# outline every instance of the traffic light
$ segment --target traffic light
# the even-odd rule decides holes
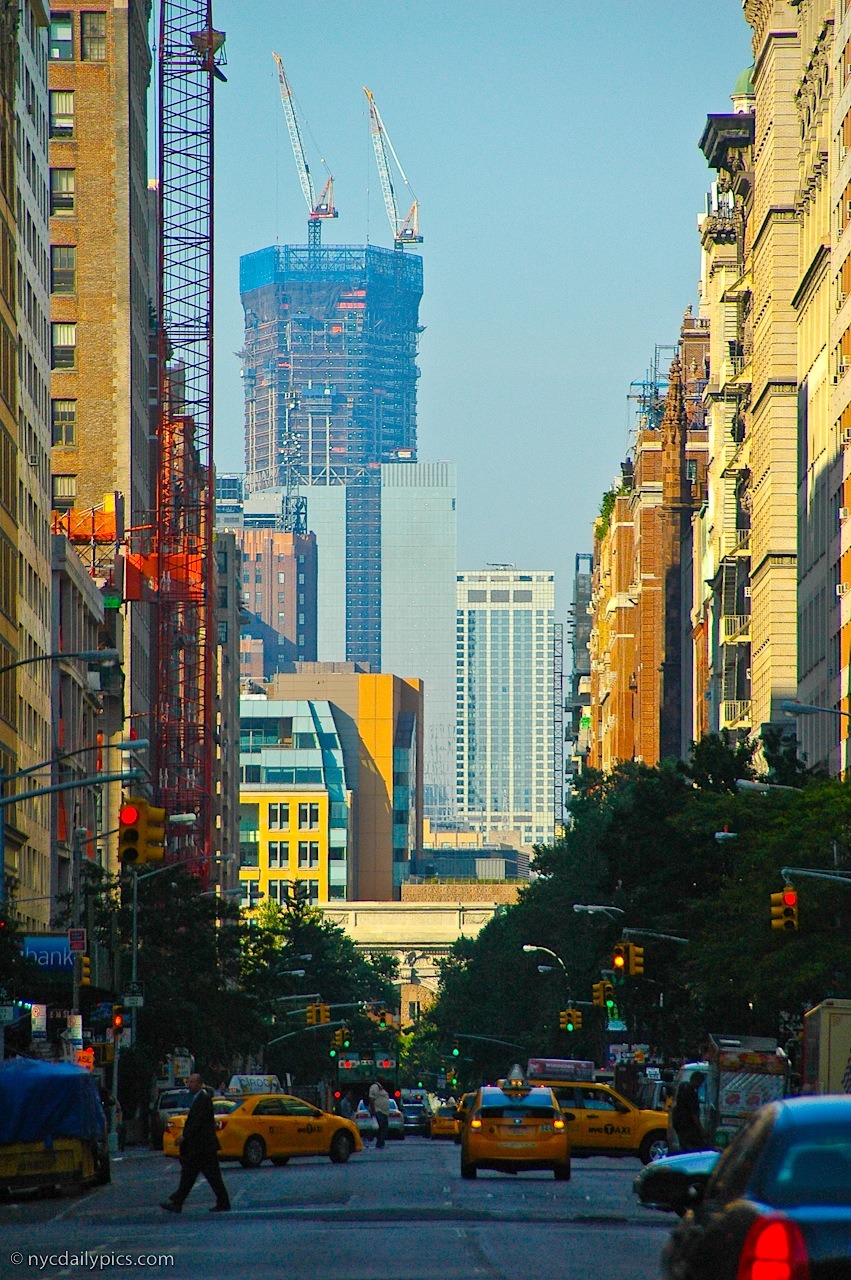
[[[142,801],[131,799],[123,804],[119,812],[119,831],[118,854],[119,861],[125,864],[134,864],[139,860],[140,850],[140,825]]]
[[[630,975],[637,976],[644,974],[644,948],[631,943],[629,946],[629,961],[628,970]]]
[[[605,1006],[610,1013],[615,1008],[614,987],[612,981],[606,980],[603,984],[603,993]]]
[[[582,1023],[583,1019],[582,1012],[578,1009],[574,1008],[568,1011],[572,1015],[574,1028],[577,1031],[582,1029]]]
[[[786,885],[784,890],[770,895],[771,911],[771,928],[777,930],[793,931],[798,929],[798,898],[797,891],[790,885]]]
[[[343,1033],[342,1029],[337,1029],[334,1033],[332,1044],[338,1048],[342,1048],[344,1045]]]
[[[380,1029],[386,1029],[388,1024],[388,1014],[386,1009],[382,1009],[379,1014],[379,1020],[378,1024]]]
[[[84,955],[80,957],[80,986],[86,986],[91,985],[91,961],[88,956]]]
[[[351,1031],[347,1026],[343,1026],[337,1033],[340,1037],[340,1043],[341,1047],[347,1050],[351,1047]]]
[[[600,981],[592,985],[592,999],[595,1006],[601,1007],[605,1005],[604,982]]]
[[[315,1007],[317,1011],[317,1021],[322,1024],[328,1023],[330,1020],[330,1007],[326,1004],[320,1004]]]
[[[317,1014],[322,1007],[311,1003],[305,1008],[307,1025],[316,1025],[318,1020]]]
[[[616,977],[621,976],[627,971],[629,951],[629,944],[625,943],[617,943],[614,949],[612,964]]]
[[[451,1051],[453,1058],[458,1058],[460,1055],[460,1048],[457,1042],[454,1043]]]
[[[118,1004],[112,1006],[112,1014],[111,1025],[114,1038],[118,1038],[123,1033],[125,1025],[124,1018],[124,1010],[122,1005]]]
[[[559,1027],[563,1030],[573,1030],[572,1024],[569,1028],[568,1023],[569,1019],[567,1010],[562,1010],[559,1014]]]
[[[144,800],[141,804],[139,852],[138,862],[142,863],[153,862],[161,862],[165,855],[165,833],[166,813],[165,809],[152,806]]]

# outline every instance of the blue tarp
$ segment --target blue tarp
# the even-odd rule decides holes
[[[93,1140],[105,1138],[106,1121],[96,1080],[87,1070],[65,1063],[46,1063],[20,1057],[0,1063],[0,1143],[41,1142],[60,1137],[72,1137]]]

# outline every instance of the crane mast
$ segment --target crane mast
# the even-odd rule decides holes
[[[370,117],[370,130],[385,207],[396,247],[402,249],[406,244],[423,242],[418,225],[418,202],[409,183],[387,132],[371,91],[364,85],[364,92],[368,101]],[[412,198],[412,204],[405,218],[400,217],[390,166],[390,156],[392,156],[400,175]]]
[[[338,217],[333,198],[333,175],[326,169],[328,176],[318,201],[304,148],[293,96],[280,56],[273,52],[273,57],[277,65],[280,96],[301,187],[309,210],[308,237],[310,247],[318,247],[321,241],[321,220]]]

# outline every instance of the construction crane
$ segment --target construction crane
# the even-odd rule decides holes
[[[371,134],[385,206],[393,234],[395,247],[400,250],[407,244],[423,242],[418,225],[418,202],[404,172],[388,135],[372,93],[365,85],[364,90],[369,105]],[[407,189],[412,198],[412,204],[406,216],[401,219],[392,180],[388,152],[392,157]]]
[[[308,243],[310,248],[318,248],[321,242],[321,220],[335,218],[339,215],[333,199],[333,176],[322,158],[321,162],[325,167],[328,176],[318,201],[313,181],[307,161],[295,108],[295,101],[280,56],[273,52],[273,57],[277,65],[280,95],[301,186],[309,210],[308,231]]]

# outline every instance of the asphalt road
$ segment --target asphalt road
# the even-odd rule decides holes
[[[113,1183],[81,1198],[25,1198],[0,1206],[0,1277],[156,1276],[173,1280],[353,1280],[643,1280],[657,1280],[661,1249],[672,1219],[637,1207],[631,1188],[638,1160],[575,1160],[570,1183],[556,1183],[547,1172],[511,1176],[485,1172],[473,1183],[460,1180],[459,1149],[453,1143],[408,1139],[379,1151],[369,1148],[342,1167],[323,1159],[292,1161],[287,1167],[249,1171],[229,1162],[222,1166],[234,1207],[230,1215],[207,1213],[214,1197],[200,1178],[180,1217],[163,1213],[158,1204],[177,1185],[177,1162],[144,1150],[130,1151],[113,1163]]]

